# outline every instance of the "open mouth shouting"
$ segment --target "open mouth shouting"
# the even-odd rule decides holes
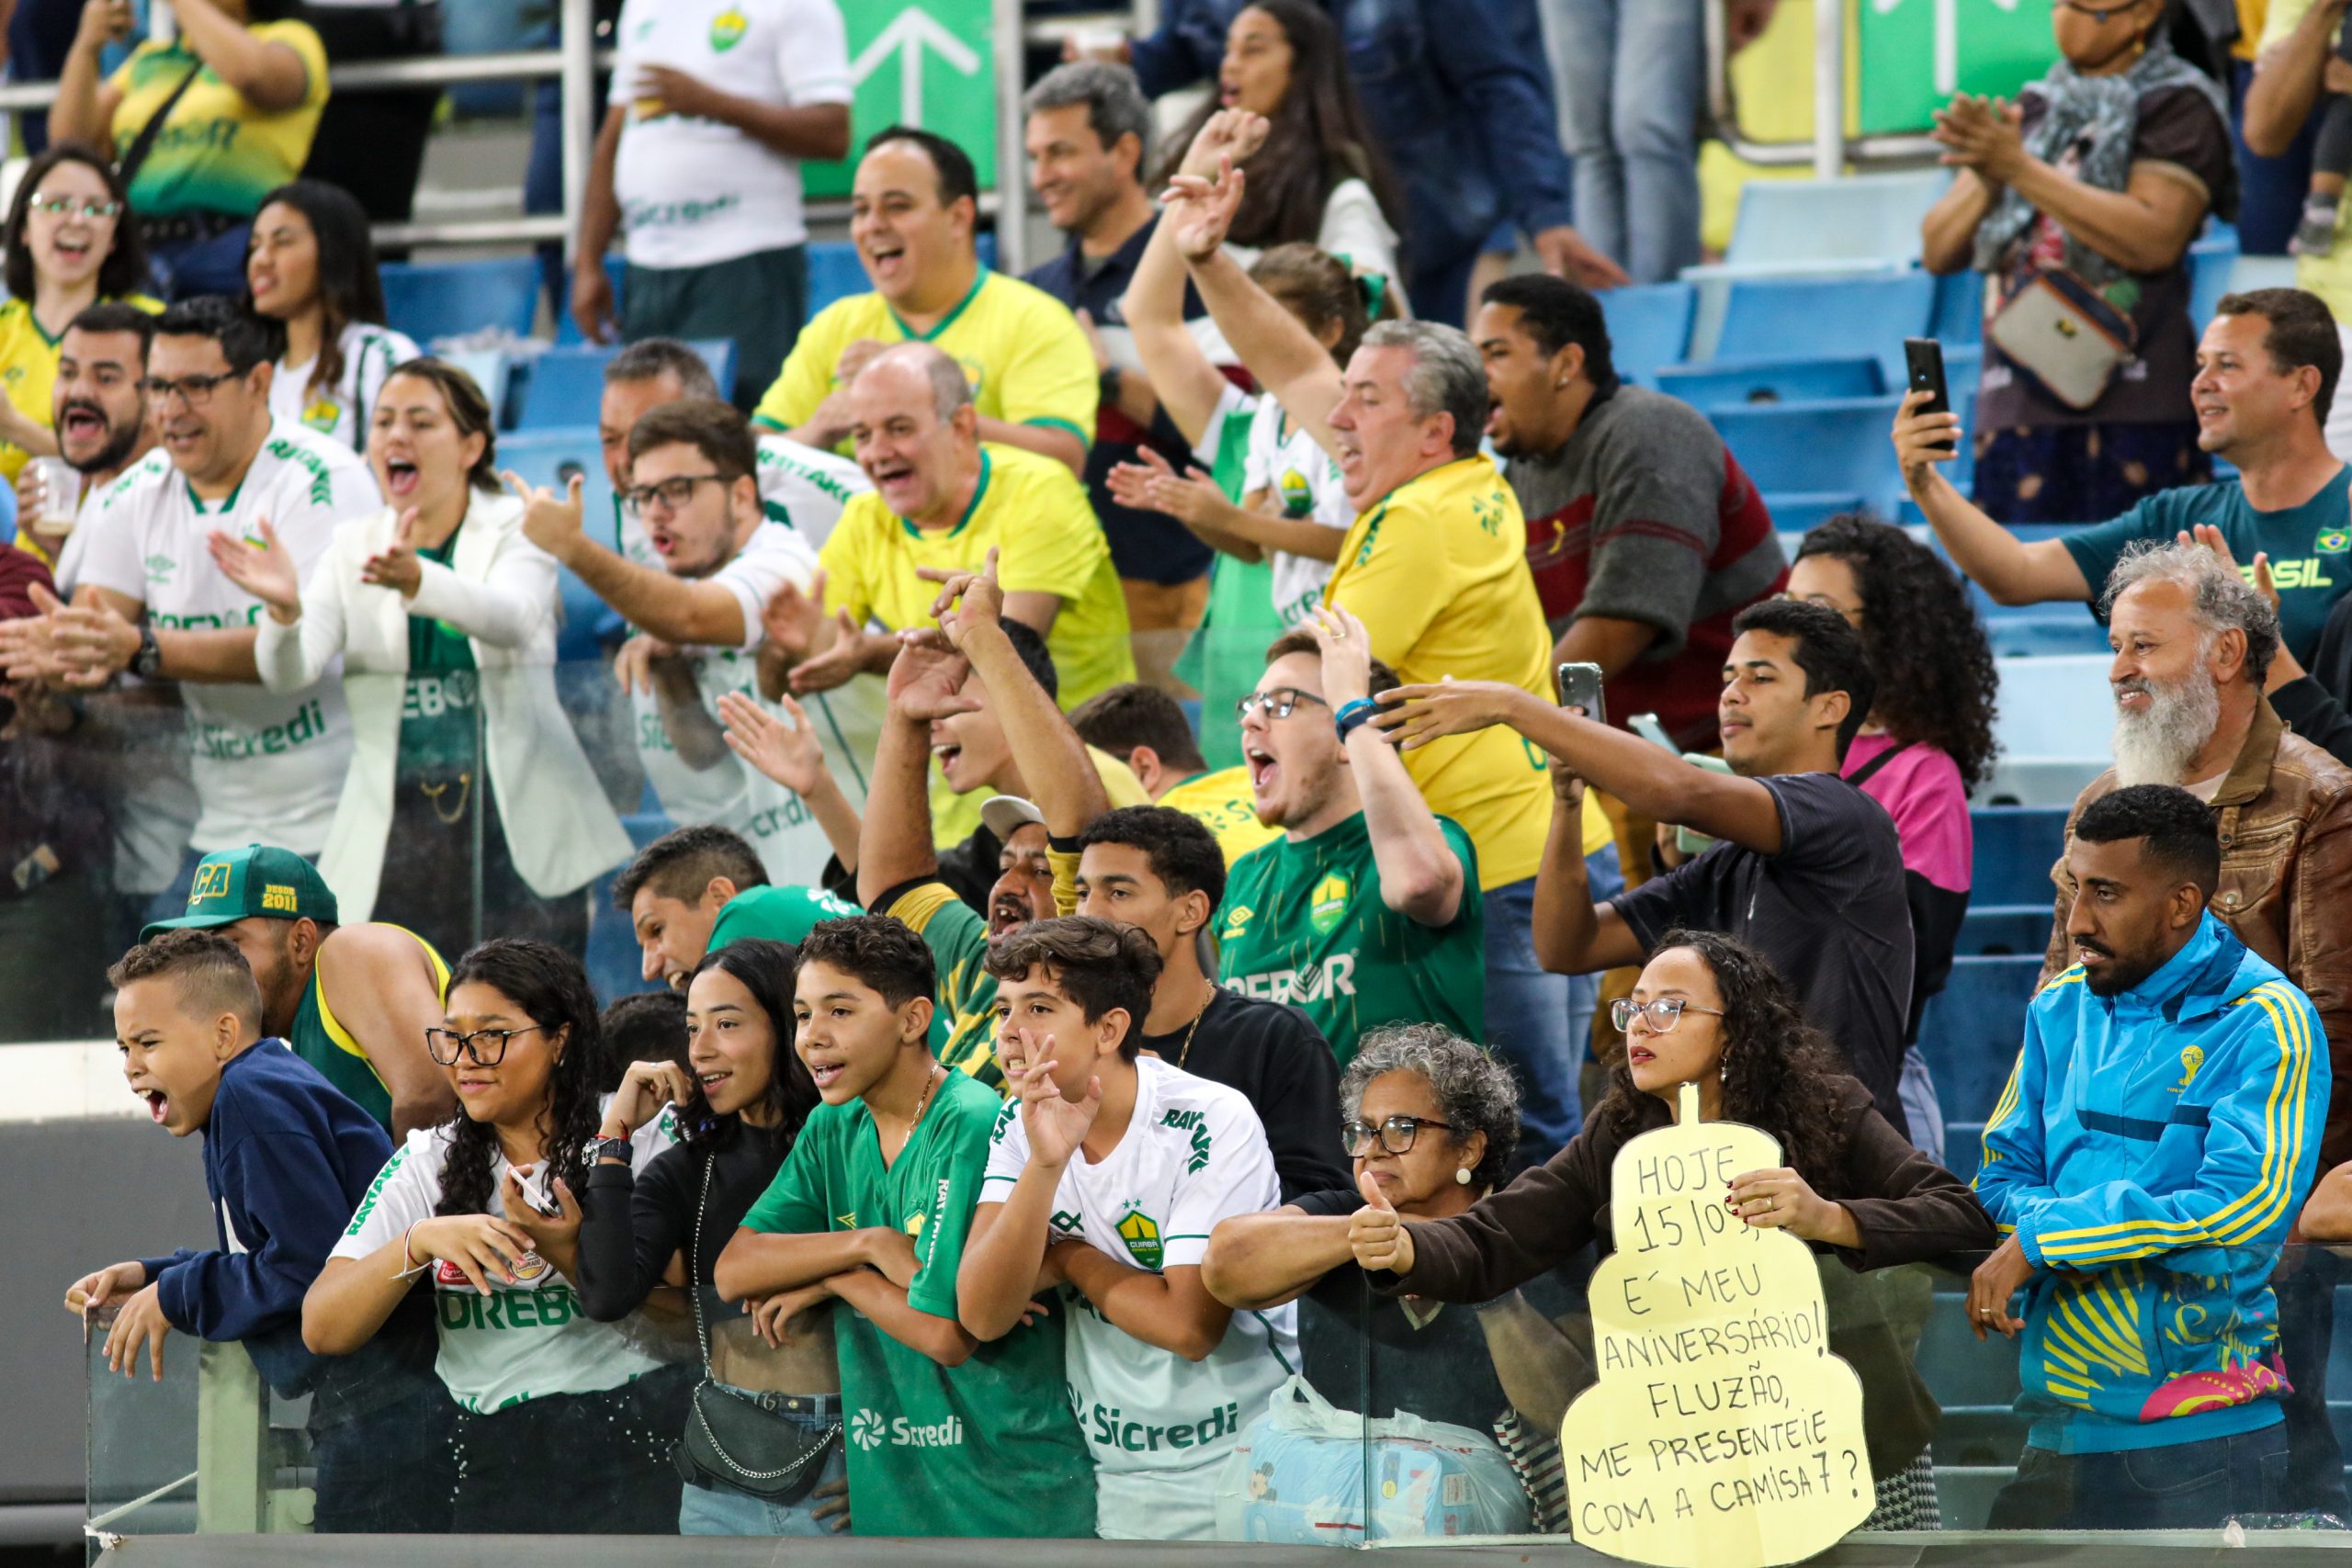
[[[893,238],[874,238],[867,241],[864,250],[864,256],[870,274],[878,288],[886,288],[889,284],[905,282],[911,274],[912,261],[902,241]]]
[[[413,499],[419,483],[419,468],[412,457],[388,456],[385,464],[386,497],[396,502]]]
[[[1278,777],[1279,764],[1264,748],[1254,742],[1245,741],[1243,750],[1253,795],[1261,804],[1272,795]]]
[[[170,1099],[168,1093],[161,1089],[134,1087],[133,1091],[146,1105],[152,1121],[158,1125],[165,1125],[170,1109]]]

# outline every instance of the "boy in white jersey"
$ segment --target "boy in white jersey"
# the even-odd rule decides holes
[[[55,657],[72,682],[95,685],[119,671],[192,682],[185,690],[200,813],[191,837],[195,855],[266,840],[311,856],[322,851],[350,757],[351,740],[339,672],[299,692],[273,693],[261,686],[252,650],[259,602],[230,581],[209,558],[212,536],[276,533],[306,577],[341,523],[382,506],[374,479],[357,455],[269,413],[273,363],[285,351],[282,324],[242,311],[223,298],[203,298],[175,306],[157,320],[148,367],[149,402],[161,444],[103,491],[85,513],[90,540],[81,564],[81,601],[47,617]]]
[[[644,635],[625,648],[617,672],[635,700],[639,753],[666,812],[680,823],[715,822],[744,833],[775,881],[815,884],[832,851],[814,807],[797,794],[742,766],[729,748],[716,708],[720,694],[756,693],[756,655],[763,637],[763,611],[782,587],[808,588],[815,575],[815,554],[791,524],[764,516],[756,477],[759,457],[750,427],[739,412],[715,399],[687,397],[646,410],[629,431],[623,511],[639,523],[659,566],[639,564],[584,535],[578,479],[563,498],[508,478],[527,501],[525,531]],[[838,788],[830,773],[817,787]]]
[[[1146,933],[1087,917],[1065,917],[1025,925],[993,943],[986,966],[998,981],[999,1050],[1016,1098],[1001,1111],[957,1284],[962,1322],[978,1339],[995,1339],[1018,1322],[1040,1280],[1070,1288],[1068,1377],[1075,1412],[1095,1461],[1098,1534],[1114,1539],[1214,1539],[1213,1480],[1242,1429],[1298,1363],[1295,1308],[1235,1313],[1214,1300],[1199,1279],[1209,1233],[1222,1218],[1274,1208],[1281,1201],[1274,1166],[1259,1118],[1241,1094],[1138,1053],[1136,1029],[1147,1015],[1161,960]]]

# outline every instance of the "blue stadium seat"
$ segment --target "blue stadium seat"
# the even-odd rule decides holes
[[[1768,492],[1854,493],[1884,516],[1903,491],[1888,434],[1899,399],[1890,393],[1882,397],[1821,400],[1718,409],[1709,417],[1759,490]]]
[[[1937,277],[1935,306],[1930,334],[1945,344],[1948,355],[1953,345],[1981,343],[1985,284],[1984,275],[1972,268]]]
[[[1805,533],[1834,517],[1849,513],[1870,511],[1869,500],[1860,492],[1817,491],[1781,491],[1762,493],[1761,498],[1777,531],[1783,535],[1783,556],[1793,561],[1796,549]]]
[[[540,279],[537,260],[525,256],[456,262],[385,264],[381,269],[389,324],[427,346],[437,339],[471,333],[489,328],[503,328],[518,337],[530,335],[536,322],[540,295]]]
[[[2016,956],[1956,957],[1945,987],[1928,1001],[1922,1019],[1919,1042],[1947,1120],[1982,1122],[1989,1115],[2015,1062],[2021,1040],[2025,1010],[2040,974],[2041,953]]]
[[[496,426],[503,430],[510,427],[506,400],[514,380],[513,362],[503,351],[493,349],[469,349],[446,355],[447,362],[467,373],[481,390],[490,406]]]
[[[2004,697],[1995,728],[2001,750],[1993,778],[1978,795],[1985,803],[2068,807],[2081,788],[2107,766],[2114,715],[2107,677],[2110,660],[2105,653],[1996,660]]]
[[[514,429],[529,431],[593,424],[598,420],[605,367],[620,350],[620,345],[577,344],[553,346],[534,359],[523,381]],[[691,344],[710,368],[723,392],[730,387],[734,349],[732,340],[705,340]]]
[[[497,448],[498,463],[531,484],[561,488],[575,472],[582,479],[585,527],[592,536],[610,544],[616,515],[611,489],[604,470],[597,428],[593,424],[509,434],[501,436]],[[562,662],[594,661],[600,657],[600,637],[616,618],[574,573],[565,569],[558,573],[563,616],[557,654]]]
[[[557,320],[556,344],[565,346],[579,344],[587,341],[574,319],[570,307],[569,284],[567,280],[563,296],[556,311]],[[616,322],[623,292],[623,260],[617,252],[605,257],[605,267],[611,287],[615,318]]]
[[[2053,897],[2049,871],[2063,852],[2067,807],[1974,807],[1971,813],[1973,855],[1972,909],[1976,907],[2032,905],[2047,915]]]
[[[2199,333],[2212,317],[2220,299],[2231,289],[2233,274],[2241,251],[2234,229],[2216,224],[2217,231],[2195,242],[2189,248],[2188,258],[2191,274],[2191,322]]]
[[[1974,957],[2030,956],[2044,953],[2052,931],[2052,912],[2049,900],[2037,904],[1993,905],[1980,907],[1972,901],[1956,941],[1955,954]]]
[[[1808,265],[1868,262],[1899,265],[1917,262],[1921,254],[1921,220],[1950,184],[1950,174],[1939,170],[1842,177],[1831,180],[1750,180],[1742,188],[1725,262],[1727,269],[1795,269]]]
[[[1703,411],[1766,402],[1877,396],[1888,389],[1875,357],[1809,358],[1716,360],[1702,364],[1663,367],[1658,374],[1657,389]]]
[[[812,243],[807,247],[808,265],[808,310],[810,318],[842,298],[869,290],[870,285],[853,244],[846,242]]]
[[[1903,339],[1927,333],[1935,304],[1936,280],[1923,271],[1912,271],[1854,276],[1733,277],[1712,356],[1716,359],[1816,357],[1868,355],[1881,363],[1886,386],[1901,386],[1905,380]]]
[[[1610,289],[1599,295],[1610,335],[1613,366],[1622,379],[1655,389],[1660,368],[1682,363],[1687,353],[1696,305],[1694,290],[1685,283],[1667,283]]]

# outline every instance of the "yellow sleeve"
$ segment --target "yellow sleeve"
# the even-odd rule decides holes
[[[2271,0],[2261,31],[2257,51],[2267,50],[2289,38],[2311,9],[2313,0]]]
[[[306,84],[302,107],[313,107],[324,105],[330,95],[328,57],[322,39],[313,28],[301,21],[288,20],[254,25],[250,30],[257,38],[289,47],[300,57],[305,67]]]
[[[1327,589],[1326,602],[1348,609],[1366,625],[1376,657],[1396,669],[1451,598],[1452,578],[1436,520],[1390,503],[1367,521],[1363,536],[1351,555],[1343,555]]]
[[[1100,380],[1091,346],[1069,309],[1041,291],[1029,290],[1028,309],[1007,317],[1012,333],[999,378],[999,403],[1005,422],[1068,429],[1091,446],[1094,436]]]
[[[753,415],[755,423],[779,431],[796,429],[812,416],[831,389],[833,370],[840,358],[842,310],[851,300],[841,300],[822,311],[802,330],[778,376],[763,396]]]
[[[1107,541],[1083,489],[1067,468],[1049,458],[1012,459],[1008,463],[1001,452],[993,460],[1021,471],[1000,476],[1008,490],[998,504],[1009,508],[999,567],[1001,587],[1007,592],[1051,592],[1073,606],[1084,596],[1107,554]]]
[[[865,511],[877,502],[868,493],[854,498],[819,551],[819,563],[825,580],[823,608],[828,615],[846,609],[861,626],[872,616],[871,570],[866,545],[872,532],[865,525]]]
[[[1081,855],[1078,853],[1054,849],[1048,846],[1048,860],[1053,874],[1053,889],[1057,915],[1069,916],[1077,914],[1080,901],[1076,880]]]

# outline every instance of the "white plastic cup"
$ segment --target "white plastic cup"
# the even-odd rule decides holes
[[[84,475],[62,457],[44,457],[32,458],[40,488],[39,523],[43,531],[53,534],[69,532],[75,525],[83,495]]]

